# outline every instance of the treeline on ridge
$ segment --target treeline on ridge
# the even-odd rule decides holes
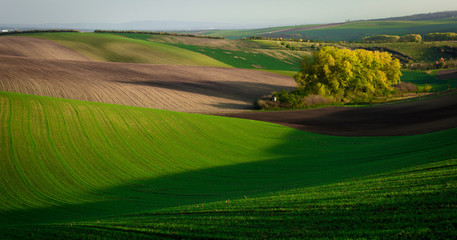
[[[456,41],[457,39],[457,33],[451,32],[447,32],[445,33],[430,33],[425,35],[424,38],[425,41]]]
[[[376,35],[364,37],[361,42],[372,43],[385,43],[408,42],[420,42],[425,41],[429,42],[432,41],[456,41],[457,39],[457,33],[451,32],[442,33],[436,32],[438,33],[429,33],[425,35],[423,37],[419,34],[410,34],[402,36],[394,35]]]
[[[243,37],[242,40],[260,40],[279,41],[300,42],[317,43],[329,43],[342,42],[346,42],[344,41],[336,41],[328,40],[324,41],[322,40],[304,39],[300,38],[300,39],[293,38],[279,37],[273,37],[255,36],[252,36],[248,37]]]
[[[134,34],[142,34],[161,35],[180,36],[191,37],[200,38],[219,39],[225,39],[225,37],[215,36],[206,36],[202,35],[190,34],[184,33],[186,34],[178,33],[163,32],[143,31],[127,31],[107,30],[96,30],[93,32],[98,33],[120,33],[125,34],[123,33]]]
[[[402,36],[392,35],[377,35],[364,37],[361,42],[376,43],[386,43],[405,42],[421,42],[423,37],[419,34],[410,34]]]
[[[46,30],[34,30],[16,31],[18,30],[5,32],[0,32],[0,35],[4,35],[21,34],[39,33],[45,33],[68,32],[80,32],[80,31],[72,29],[50,29]]]

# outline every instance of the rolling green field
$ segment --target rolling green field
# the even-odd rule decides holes
[[[409,82],[413,83],[418,86],[419,90],[422,90],[425,86],[427,84],[431,86],[431,92],[437,92],[455,88],[457,87],[457,79],[448,79],[444,80],[435,78],[437,77],[433,74],[428,74],[424,72],[420,71],[404,70],[402,70],[403,77],[402,75],[401,80],[403,82]]]
[[[131,39],[110,34],[84,33],[40,33],[38,34],[27,34],[26,36],[38,37],[54,41],[60,44],[70,48],[90,58],[98,61],[138,63],[157,64],[186,65],[205,66],[230,67],[230,66],[207,56],[180,48],[160,43]]]
[[[334,237],[406,236],[452,236],[456,213],[455,203],[456,169],[457,146],[457,128],[428,134],[399,137],[337,137],[314,134],[264,122],[165,111],[0,92],[0,143],[1,167],[0,184],[0,238],[103,238],[162,237],[167,238],[206,237],[213,238],[230,236],[259,238],[272,237]],[[385,228],[376,230],[380,221]]]
[[[230,65],[237,68],[260,69],[274,70],[285,71],[299,71],[299,62],[302,58],[299,56],[289,56],[285,59],[282,60],[277,57],[270,56],[261,52],[252,52],[227,50],[208,47],[197,46],[178,44],[174,44],[178,47],[200,53],[206,55],[226,64]]]
[[[392,35],[421,34],[425,34],[433,32],[457,32],[457,20],[453,18],[451,19],[444,19],[424,21],[360,21],[343,24],[342,25],[308,30],[296,30],[296,28],[303,27],[305,26],[295,26],[283,27],[276,29],[258,29],[238,31],[229,31],[225,30],[217,31],[210,31],[202,34],[205,35],[222,36],[233,39],[252,36],[277,37],[303,39],[342,41],[359,41],[366,36],[387,34]],[[277,30],[284,30],[279,33],[268,33]],[[286,30],[290,28],[290,32]]]
[[[268,54],[265,49],[242,49],[241,46],[238,50],[219,48],[221,47],[202,46],[185,44],[169,43],[167,44],[208,56],[209,57],[225,64],[238,68],[257,69],[261,69],[283,71],[299,71],[299,62],[303,56],[303,54],[299,52],[294,52],[297,54],[284,54],[282,51],[272,50],[273,54]],[[130,38],[148,41],[154,41],[150,34],[119,34]],[[286,50],[286,53],[291,53],[291,52]]]
[[[0,239],[128,239],[175,238],[243,239],[300,238],[344,239],[351,238],[385,239],[398,238],[457,239],[457,128],[427,134],[396,137],[339,137],[310,133],[270,123],[230,118],[53,98],[0,91]],[[53,33],[26,35],[52,40],[98,61],[230,67],[256,69],[292,76],[298,71],[302,52],[275,48],[259,41],[245,40],[260,47],[251,49],[233,48],[176,43],[156,42],[146,34]],[[390,35],[410,31],[455,27],[455,20],[410,22],[356,22],[330,28],[310,30],[298,34],[312,32],[330,39],[338,34],[349,39],[364,33],[388,30]],[[422,90],[428,83],[435,92],[457,87],[457,79],[439,80],[432,74],[416,71],[403,70],[402,81],[415,83]],[[431,61],[440,56],[433,44],[384,44],[419,60]],[[249,34],[247,29],[232,34]],[[267,29],[273,31],[285,28]]]
[[[455,230],[457,191],[457,160],[448,160],[337,183],[320,186],[304,188],[269,194],[259,197],[192,205],[126,216],[122,216],[95,221],[85,221],[77,223],[33,226],[27,232],[21,227],[10,227],[3,237],[27,239],[80,238],[112,238],[123,239],[178,238],[204,238],[221,239],[244,238],[255,239],[278,238],[332,238],[336,239],[359,238],[416,238],[453,239],[457,237]]]

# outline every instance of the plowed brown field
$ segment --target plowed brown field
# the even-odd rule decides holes
[[[27,37],[17,36],[10,36],[6,37],[0,37],[0,55],[13,56],[27,57],[45,59],[50,59],[90,61],[90,59],[75,51],[52,41],[43,39]]]
[[[456,79],[457,77],[457,69],[451,69],[449,70],[444,70],[436,72],[438,79]]]
[[[412,102],[380,105],[373,107],[331,107],[316,109],[290,111],[258,112],[227,114],[225,116],[265,121],[279,124],[302,130],[323,134],[343,136],[392,136],[422,134],[457,127],[457,94],[451,94]]]
[[[296,85],[292,78],[262,71],[227,68],[159,65],[60,60],[39,59],[26,57],[0,56],[0,91],[7,91],[46,96],[136,106],[186,112],[208,113],[231,112],[246,109],[252,109],[254,100],[275,90],[290,89]]]

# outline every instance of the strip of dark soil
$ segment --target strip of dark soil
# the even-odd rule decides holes
[[[452,69],[448,70],[444,70],[436,72],[436,77],[437,75],[438,79],[457,79],[457,69]]]
[[[286,111],[260,112],[254,112],[227,114],[223,116],[257,120],[271,122],[306,131],[323,134],[341,136],[395,136],[421,134],[453,128],[457,127],[457,94],[452,94],[444,96],[434,97],[422,100],[404,103],[387,104],[370,107],[329,107],[317,109]]]

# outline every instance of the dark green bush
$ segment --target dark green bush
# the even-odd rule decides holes
[[[419,34],[407,34],[409,35],[400,36],[400,40],[399,38],[398,42],[422,42],[422,36]]]
[[[265,96],[258,100],[257,100],[256,104],[257,108],[265,110],[270,110],[289,109],[291,108],[296,109],[311,108],[324,105],[337,104],[338,102],[335,97],[328,97],[314,94],[310,95],[305,95],[305,91],[297,90],[290,91],[284,90],[280,92],[275,92],[271,95]],[[272,100],[276,96],[276,101]]]
[[[399,36],[393,35],[376,35],[372,36],[364,37],[361,42],[378,43],[392,43],[397,42],[400,38]]]
[[[424,41],[453,41],[457,40],[457,33],[452,32],[448,32],[446,33],[430,33],[425,35],[424,37]]]

